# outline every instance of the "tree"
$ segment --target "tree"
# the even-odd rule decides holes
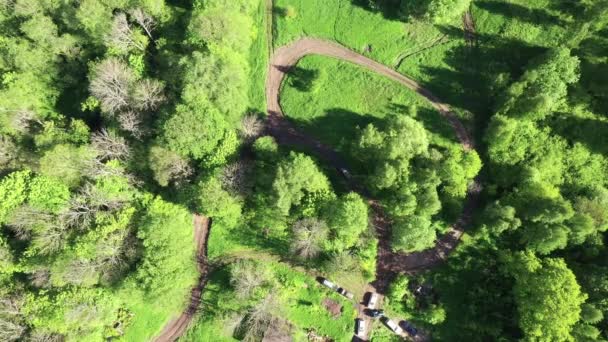
[[[132,30],[130,26],[125,13],[119,12],[114,17],[110,33],[105,38],[106,44],[110,47],[124,54],[125,54],[134,49],[141,51],[145,51],[148,42],[142,34],[136,30]]]
[[[324,215],[331,230],[330,239],[327,243],[329,249],[337,252],[341,252],[354,246],[357,242],[360,235],[368,228],[368,209],[366,204],[359,194],[352,192],[331,202],[326,210]]]
[[[277,168],[277,174],[273,184],[273,188],[276,199],[276,206],[284,215],[288,215],[292,207],[299,205],[307,194],[311,194],[317,192],[330,191],[330,186],[328,180],[311,158],[303,154],[291,152],[288,158],[282,161]]]
[[[237,297],[243,299],[249,299],[256,291],[260,289],[269,282],[271,276],[267,268],[263,265],[255,261],[240,259],[231,265],[231,271],[230,282],[234,289]]]
[[[91,140],[92,146],[98,157],[102,160],[116,159],[119,160],[124,161],[129,158],[130,153],[130,149],[125,139],[113,132],[110,132],[104,128],[97,132],[93,133],[91,136]]]
[[[130,69],[122,62],[116,58],[110,58],[103,61],[95,67],[89,88],[90,92],[100,101],[103,110],[110,113],[116,113],[126,108],[129,104],[129,95],[130,89],[134,80],[134,76]]]
[[[71,145],[61,144],[46,152],[40,160],[40,173],[45,176],[51,177],[60,180],[70,187],[74,187],[79,184],[92,160],[94,159],[92,151],[86,146],[78,147]]]
[[[264,125],[263,121],[259,119],[257,115],[253,114],[249,114],[244,117],[241,121],[240,130],[241,136],[248,142],[254,141],[256,139],[260,136],[264,129]]]
[[[197,201],[198,209],[206,216],[212,217],[222,221],[227,227],[235,227],[241,218],[242,205],[240,200],[223,189],[222,188],[221,183],[217,178],[213,177],[199,183],[198,188],[198,194]]]
[[[227,48],[233,51],[243,54],[248,50],[252,40],[251,31],[253,24],[251,18],[238,12],[222,7],[205,9],[203,11],[195,12],[191,20],[188,28],[189,40],[192,44],[199,46],[208,46],[212,49],[218,49]]]
[[[581,290],[572,271],[568,268],[564,260],[560,258],[548,258],[540,259],[530,252],[517,252],[507,260],[507,266],[516,281],[513,291],[519,316],[519,325],[528,340],[564,341],[571,340],[571,329],[580,318],[581,312],[581,306],[587,297]]]
[[[152,111],[157,109],[166,99],[163,93],[164,89],[164,85],[160,81],[151,79],[145,79],[136,83],[134,86],[132,97],[133,106],[140,111]]]
[[[250,342],[258,341],[263,338],[266,332],[273,324],[277,320],[282,316],[282,306],[274,294],[269,294],[256,305],[248,311],[244,328],[246,332],[243,341]]]
[[[236,195],[246,195],[250,193],[253,181],[252,176],[252,168],[253,166],[251,162],[246,160],[240,160],[227,165],[223,169],[221,175],[221,183],[223,188]]]
[[[31,178],[31,172],[26,170],[24,171],[16,171],[0,179],[0,223],[4,223],[15,209],[19,206],[27,199],[29,188],[29,182]]]
[[[151,40],[153,39],[152,35],[152,31],[156,28],[156,23],[153,17],[147,13],[141,8],[136,8],[129,11],[129,13],[133,18],[144,30],[148,36]]]
[[[148,159],[150,167],[154,174],[154,178],[159,185],[163,186],[167,186],[172,182],[179,184],[187,179],[194,171],[187,161],[181,157],[176,153],[158,146],[153,146],[150,150]]]
[[[392,241],[392,246],[394,250],[409,252],[421,251],[433,246],[436,238],[436,232],[429,219],[425,217],[416,216],[412,216],[407,218],[398,220],[393,224]]]
[[[224,119],[217,109],[210,105],[210,103],[200,98],[198,101],[194,103],[177,105],[175,114],[170,117],[165,123],[163,127],[163,136],[170,150],[174,151],[184,157],[190,157],[199,160],[217,153],[219,147],[228,127]]]
[[[292,227],[292,233],[293,235],[291,243],[291,249],[294,254],[303,259],[311,259],[316,257],[322,250],[323,244],[326,240],[328,233],[327,225],[323,221],[312,218],[304,218],[306,219],[299,220],[294,223]]]

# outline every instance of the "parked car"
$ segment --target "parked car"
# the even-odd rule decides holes
[[[366,321],[359,318],[357,318],[356,321],[356,334],[359,336],[363,336],[365,335],[366,325]]]
[[[384,318],[383,316],[385,325],[396,334],[400,335],[403,331],[396,322],[392,320],[385,317]]]
[[[367,306],[370,309],[375,309],[378,302],[379,296],[377,293],[371,293],[369,299]]]
[[[369,316],[373,317],[371,318],[375,318],[382,317],[384,314],[384,310],[373,309],[369,311]]]
[[[410,323],[406,321],[403,321],[402,324],[403,327],[406,332],[413,337],[417,335],[417,329]]]
[[[354,298],[354,294],[350,292],[349,292],[341,287],[336,290],[336,291],[343,296],[349,299],[353,299]]]
[[[337,289],[337,285],[336,285],[330,281],[326,279],[323,279],[322,282],[323,285],[333,290]]]

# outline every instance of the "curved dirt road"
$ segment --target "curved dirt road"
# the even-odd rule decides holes
[[[280,86],[287,72],[304,56],[314,54],[332,57],[355,64],[392,79],[426,98],[448,121],[454,130],[457,137],[465,150],[474,149],[473,139],[449,107],[429,91],[413,80],[384,65],[379,63],[334,42],[312,38],[303,38],[276,50],[271,58],[266,83],[266,96],[269,116],[268,131],[279,143],[304,146],[314,151],[328,163],[338,169],[343,168],[348,169],[347,165],[337,152],[310,136],[299,131],[285,119],[280,103]],[[470,224],[472,211],[476,207],[480,191],[480,185],[476,180],[469,189],[463,213],[457,222],[450,228],[449,232],[438,240],[434,248],[422,252],[407,254],[395,253],[390,250],[390,223],[379,203],[374,200],[369,200],[373,215],[373,220],[379,240],[376,280],[373,284],[380,293],[384,292],[391,278],[397,273],[410,273],[431,267],[444,260],[456,246],[466,226]],[[350,188],[369,198],[366,190],[359,184],[350,181]]]
[[[198,310],[201,300],[203,290],[207,282],[209,273],[209,267],[207,261],[207,244],[211,222],[210,218],[195,214],[193,218],[195,243],[196,247],[197,268],[200,275],[196,285],[191,291],[189,301],[187,306],[179,317],[168,322],[159,335],[152,340],[158,342],[172,342],[177,340],[187,329]]]

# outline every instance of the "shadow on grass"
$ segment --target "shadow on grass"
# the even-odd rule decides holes
[[[557,25],[562,26],[566,24],[562,19],[542,9],[530,8],[518,4],[502,1],[477,1],[475,5],[489,12],[507,17],[524,22],[542,25]]]
[[[377,13],[381,13],[385,19],[403,21],[404,21],[408,18],[402,13],[402,0],[351,0],[352,4],[358,7],[360,7],[368,11]]]
[[[293,66],[288,71],[288,81],[291,86],[298,90],[302,92],[308,92],[312,90],[314,82],[319,78],[320,72],[319,70],[301,68],[303,67]]]

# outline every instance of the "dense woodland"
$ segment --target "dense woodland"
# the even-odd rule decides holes
[[[313,278],[322,274],[357,292],[375,279],[378,242],[366,194],[377,200],[391,222],[390,247],[396,252],[408,253],[426,250],[458,220],[474,178],[482,184],[482,198],[460,246],[441,267],[411,276],[395,275],[387,292],[386,311],[410,320],[440,341],[603,341],[608,339],[608,252],[605,245],[608,226],[608,1],[386,0],[277,0],[269,19],[262,0],[0,0],[0,341],[146,341],[159,333],[166,322],[181,312],[198,277],[192,220],[194,212],[213,219],[207,254],[213,267],[197,320],[184,339],[195,341],[258,341],[273,332],[304,340],[312,332],[336,340],[351,340],[354,311],[344,298],[323,291]],[[436,123],[444,118],[411,93],[388,108],[328,111],[323,121],[288,119],[309,134],[353,122],[346,135],[327,140],[351,165],[352,178],[366,187],[362,193],[351,191],[342,176],[315,154],[300,147],[279,145],[265,130],[264,82],[269,50],[302,36],[332,39],[356,51],[367,50],[369,56],[417,79],[452,107],[476,139],[476,150],[465,151],[450,130]],[[304,61],[290,73],[283,90],[284,108],[307,96],[324,98],[353,95],[329,91],[333,74],[347,70],[323,60]],[[424,49],[420,57],[406,59],[398,44],[442,35],[451,39],[446,44]],[[342,317],[333,319],[319,304],[327,296],[343,305]],[[462,13],[468,11],[477,22],[474,43],[463,34]],[[413,283],[430,286],[434,295],[420,298],[412,292]],[[373,81],[353,82],[357,87],[377,80],[350,70],[349,76]],[[327,107],[308,101],[310,111],[322,113]],[[374,333],[372,341],[389,341],[389,334]],[[272,32],[267,32],[270,19],[275,21]]]

